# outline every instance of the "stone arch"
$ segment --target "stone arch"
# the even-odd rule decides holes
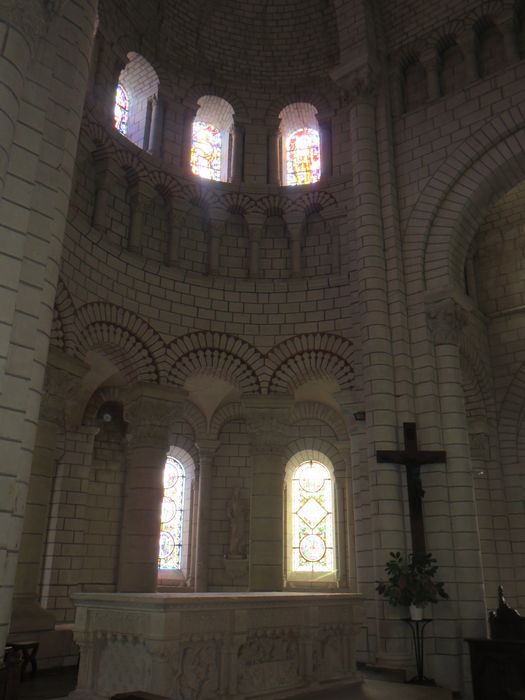
[[[308,401],[300,401],[294,405],[291,414],[291,423],[296,423],[308,419],[316,419],[331,427],[339,441],[344,441],[349,439],[349,437],[344,418],[332,407],[318,402]]]
[[[330,378],[335,380],[339,386],[340,390],[353,388],[354,372],[352,366],[353,344],[348,340],[339,336],[328,334],[306,334],[287,339],[272,349],[267,356],[267,369],[270,375],[265,382],[264,387],[268,393],[286,393],[292,391],[306,381],[316,378]]]
[[[505,118],[496,117],[463,142],[439,169],[421,193],[409,217],[405,246],[407,283],[420,289],[431,286],[445,287],[452,280],[461,280],[464,258],[479,223],[495,193],[509,189],[525,175],[524,142],[525,109],[514,107],[506,113]]]
[[[165,372],[162,366],[165,352],[164,345],[157,333],[142,319],[131,312],[108,303],[94,302],[83,306],[77,311],[75,354],[82,359],[89,350],[98,350],[115,364],[131,382],[144,381],[158,383]]]
[[[183,336],[174,341],[168,348],[167,356],[170,367],[168,378],[168,383],[183,386],[187,379],[195,373],[208,373],[233,384],[243,393],[261,393],[260,375],[264,362],[263,358],[255,348],[239,338],[220,333],[204,332],[198,332]]]
[[[298,455],[300,460],[318,459],[320,455],[325,455],[330,460],[334,470],[334,473],[340,477],[344,476],[346,468],[346,463],[344,458],[340,451],[330,442],[324,439],[316,437],[310,437],[308,438],[301,438],[294,440],[287,445],[284,451],[285,464],[289,464],[296,460]]]
[[[272,102],[269,106],[265,114],[265,123],[271,124],[275,124],[279,122],[279,115],[288,105],[296,103],[307,103],[313,105],[317,112],[318,116],[332,113],[336,106],[335,99],[331,99],[317,88],[310,88],[312,89],[297,90],[287,93],[286,98],[280,97]]]
[[[90,425],[95,425],[98,411],[104,404],[109,402],[122,404],[121,392],[119,387],[111,386],[96,390],[87,404],[84,411],[83,424]]]
[[[246,417],[243,407],[239,402],[230,402],[219,407],[211,419],[209,431],[211,439],[218,440],[221,430],[226,423],[234,421],[244,421]]]
[[[185,401],[183,407],[183,418],[191,427],[196,437],[196,441],[206,435],[207,431],[207,423],[206,418],[200,409],[191,401]]]
[[[75,319],[76,311],[72,299],[66,286],[61,278],[59,278],[57,288],[54,305],[52,326],[51,333],[51,344],[63,351],[72,353],[74,351],[75,339]]]
[[[232,106],[235,116],[235,120],[242,123],[250,119],[249,113],[246,107],[240,98],[233,92],[226,88],[216,85],[202,83],[193,85],[183,97],[183,103],[191,108],[197,106],[199,98],[205,95],[208,95],[221,98],[227,102]]]

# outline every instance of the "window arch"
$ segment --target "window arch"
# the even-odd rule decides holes
[[[207,95],[202,97],[198,100],[199,107],[193,124],[190,163],[191,172],[205,179],[225,182],[231,180],[231,168],[232,136],[234,121],[234,114],[233,107],[226,101],[220,97]]]
[[[127,56],[128,62],[120,74],[115,96],[115,126],[119,132],[125,136],[136,145],[145,150],[151,150],[152,146],[151,139],[154,128],[154,121],[160,114],[156,106],[158,97],[159,81],[156,71],[144,57],[131,51]],[[118,120],[124,112],[118,102],[125,96],[127,110],[124,129],[120,127],[123,122]]]
[[[309,451],[297,454],[290,460],[286,468],[285,489],[286,528],[285,543],[286,579],[288,583],[319,584],[335,584],[338,580],[338,558],[335,480],[332,462],[325,456],[316,452]]]
[[[159,582],[167,584],[185,582],[189,575],[191,565],[190,552],[191,548],[193,491],[194,464],[189,454],[179,448],[172,448],[167,457],[163,474],[163,497],[161,510],[158,561]]]
[[[317,118],[317,111],[314,106],[308,103],[293,103],[282,110],[280,115],[281,123],[281,134],[283,149],[282,162],[282,180],[285,185],[293,186],[297,185],[312,184],[320,180],[321,174],[321,156],[320,133]]]

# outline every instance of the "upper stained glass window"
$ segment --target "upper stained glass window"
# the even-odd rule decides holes
[[[122,86],[119,84],[116,91],[114,111],[114,121],[116,129],[123,135],[127,135],[129,110],[129,102],[127,93]]]
[[[221,181],[221,175],[222,138],[219,130],[211,124],[196,120],[193,124],[191,156],[191,168],[192,172],[206,179]]]
[[[184,502],[186,477],[183,465],[176,459],[170,456],[166,460],[163,479],[164,487],[164,495],[162,503],[161,526],[159,549],[159,558],[158,569],[163,570],[182,570],[184,510]]]
[[[292,572],[319,573],[333,572],[335,568],[334,541],[333,485],[329,470],[319,462],[309,460],[297,467],[293,473],[291,481],[292,529]]]
[[[286,141],[286,163],[287,185],[296,185],[311,184],[317,182],[320,178],[320,145],[319,132],[315,129],[303,127],[295,131],[289,135]]]

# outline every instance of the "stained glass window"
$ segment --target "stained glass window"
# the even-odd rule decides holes
[[[186,480],[184,466],[176,459],[170,456],[166,460],[163,479],[164,487],[164,495],[162,503],[161,526],[159,549],[159,561],[158,566],[160,570],[182,570],[184,507],[185,485]]]
[[[317,182],[320,178],[320,144],[319,133],[317,130],[309,128],[300,128],[289,135],[286,141],[286,161],[287,185],[296,185],[311,184]]]
[[[291,479],[292,529],[292,571],[310,573],[332,572],[335,568],[334,541],[333,486],[329,470],[318,461],[307,461],[296,468]]]
[[[222,138],[219,130],[211,124],[196,120],[193,124],[191,156],[191,168],[192,172],[206,179],[221,181],[221,175]]]
[[[129,102],[127,93],[122,86],[119,84],[116,91],[114,111],[114,120],[116,129],[123,135],[127,134],[129,110]]]

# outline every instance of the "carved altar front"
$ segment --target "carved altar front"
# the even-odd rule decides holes
[[[355,661],[355,641],[363,615],[362,597],[355,594],[266,593],[164,594],[81,593],[74,596],[77,612],[75,627],[75,638],[80,647],[80,664],[77,690],[72,695],[77,698],[108,698],[116,693],[139,690],[183,700],[269,698],[310,692],[316,688],[360,683]]]

